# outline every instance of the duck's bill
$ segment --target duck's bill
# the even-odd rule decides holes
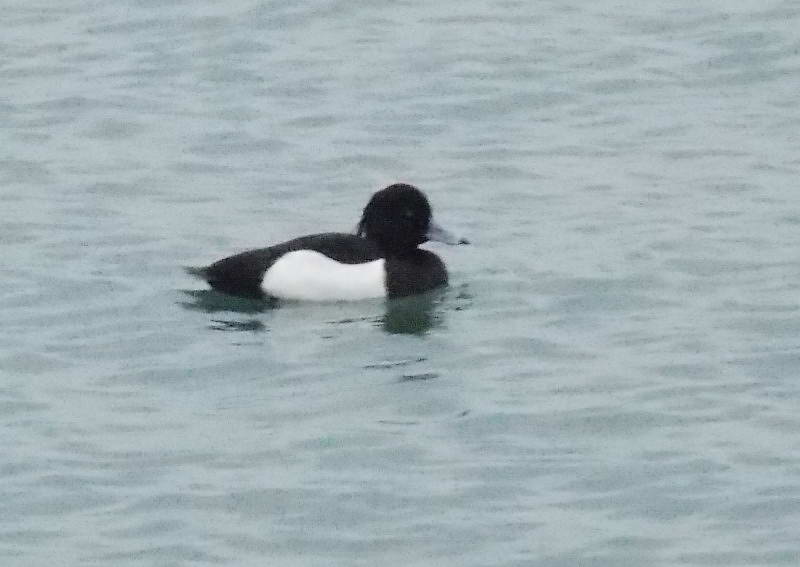
[[[426,234],[426,238],[430,241],[441,242],[450,245],[458,245],[471,244],[466,238],[460,237],[445,229],[433,220],[430,223],[429,228]]]

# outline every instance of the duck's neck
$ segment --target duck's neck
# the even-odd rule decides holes
[[[391,248],[383,247],[382,250],[386,257],[397,258],[412,258],[419,255],[420,249],[416,247],[412,248]]]

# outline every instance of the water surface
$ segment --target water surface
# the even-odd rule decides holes
[[[369,2],[25,2],[11,0],[0,19],[0,431],[0,553],[2,565],[427,565],[481,566],[797,565],[800,560],[800,452],[797,252],[800,7],[790,1],[712,3],[552,2],[373,3]],[[426,190],[442,223],[471,237],[473,247],[429,247],[448,261],[452,286],[442,292],[394,303],[266,305],[220,297],[184,275],[182,268],[310,232],[351,229],[373,190],[402,179]]]

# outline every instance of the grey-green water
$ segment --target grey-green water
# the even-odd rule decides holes
[[[0,565],[544,566],[797,565],[800,561],[800,263],[799,256],[800,4],[787,1],[679,2],[273,2],[5,1],[0,23]],[[399,179],[426,189],[442,222],[472,238],[475,246],[436,249],[450,266],[452,286],[443,293],[404,302],[265,306],[221,299],[185,276],[180,268],[309,232],[352,229],[370,192]]]

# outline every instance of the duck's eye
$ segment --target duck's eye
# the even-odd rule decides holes
[[[402,213],[402,216],[407,219],[411,219],[415,217],[415,215],[413,211],[409,209],[404,209]]]

